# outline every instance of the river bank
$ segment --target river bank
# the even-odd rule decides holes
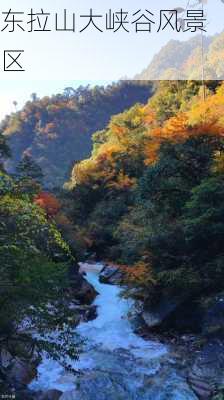
[[[128,314],[132,305],[130,300],[121,298],[121,288],[115,285],[109,285],[99,282],[99,272],[102,268],[102,264],[84,264],[82,269],[88,282],[94,286],[95,290],[99,293],[94,302],[97,307],[98,313],[97,318],[86,323],[81,323],[76,330],[85,340],[85,345],[79,359],[73,366],[80,371],[80,376],[75,376],[68,373],[53,360],[43,359],[38,369],[39,375],[37,379],[32,382],[29,389],[46,391],[55,389],[63,392],[59,400],[105,400],[126,399],[141,400],[156,400],[168,398],[175,400],[197,400],[196,396],[188,384],[183,369],[178,371],[176,362],[171,355],[169,346],[159,342],[158,339],[147,340],[134,333],[128,318]]]
[[[28,386],[28,389],[18,392],[17,400],[127,400],[164,400],[168,398],[172,400],[183,400],[212,399],[217,387],[217,379],[222,380],[222,360],[223,348],[222,342],[214,338],[208,341],[201,335],[194,335],[190,334],[180,335],[171,332],[153,333],[144,325],[137,328],[133,325],[133,314],[134,302],[121,297],[122,288],[115,284],[102,283],[99,272],[104,268],[101,263],[81,264],[80,272],[84,274],[89,286],[98,294],[93,303],[87,307],[95,311],[90,318],[82,316],[74,330],[85,341],[78,361],[73,361],[72,366],[78,373],[68,372],[57,362],[44,356],[38,366],[38,374]]]

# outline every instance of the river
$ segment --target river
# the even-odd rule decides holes
[[[103,264],[81,264],[81,269],[86,272],[86,278],[95,288],[99,294],[94,303],[97,307],[98,317],[92,321],[82,323],[75,329],[85,341],[84,347],[79,359],[73,363],[73,367],[80,370],[82,374],[78,378],[64,370],[56,361],[44,357],[38,369],[38,377],[31,383],[30,388],[37,390],[59,389],[64,393],[59,400],[193,400],[197,399],[188,386],[185,380],[176,370],[169,356],[169,351],[166,346],[158,342],[145,340],[134,333],[127,316],[132,305],[131,301],[120,297],[121,287],[99,283],[98,276]]]

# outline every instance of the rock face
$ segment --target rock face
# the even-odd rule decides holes
[[[82,276],[79,280],[80,285],[78,289],[75,294],[75,298],[79,300],[82,304],[91,304],[94,300],[98,293],[96,291]]]
[[[91,284],[86,281],[86,280],[81,274],[77,273],[72,277],[70,279],[70,286],[68,290],[72,297],[77,300],[82,304],[91,304],[95,299],[98,293],[96,291]]]
[[[204,302],[203,301],[202,312],[202,322],[201,329],[202,327],[202,332],[207,335],[219,334],[220,333],[224,334],[224,292],[223,292],[209,298]]]
[[[219,339],[214,339],[208,341],[204,346],[197,356],[194,362],[188,378],[190,384],[192,388],[199,397],[201,399],[205,400],[210,398],[216,388],[223,387],[224,383],[224,342]]]
[[[166,330],[173,329],[179,332],[188,332],[201,333],[205,335],[212,335],[221,333],[224,334],[224,293],[217,294],[218,295],[196,300],[188,299],[176,299],[168,298],[161,299],[159,303],[154,306],[148,305],[145,302],[141,315],[146,325],[150,328],[158,328],[157,330],[161,332],[165,329]]]
[[[90,321],[96,318],[97,316],[97,306],[95,305],[86,305],[74,304],[75,303],[69,305],[70,310],[74,311],[75,320],[74,322],[74,326],[77,326],[79,323],[84,322]]]
[[[60,391],[55,389],[51,389],[53,390],[48,390],[48,391],[41,394],[37,397],[37,400],[60,400],[58,399],[62,396],[63,392]]]
[[[105,265],[105,266],[102,270],[99,276],[99,279],[101,283],[111,284],[114,285],[118,285],[122,283],[123,275],[120,269],[116,266],[109,265]]]
[[[10,369],[7,376],[8,380],[14,383],[17,387],[20,386],[25,386],[30,383],[32,379],[36,376],[36,366],[16,358],[16,359],[13,360],[11,366],[10,364]]]
[[[156,307],[152,308],[151,309],[150,311],[145,308],[142,313],[142,317],[144,321],[149,328],[153,328],[158,326],[162,324],[176,309],[179,303],[168,299],[163,299]]]
[[[3,378],[5,384],[9,389],[14,387],[18,391],[25,390],[27,385],[35,378],[37,370],[37,366],[39,361],[39,357],[35,353],[35,351],[31,351],[32,345],[30,342],[26,342],[22,341],[18,338],[14,338],[13,340],[7,342],[7,347],[1,347],[0,358],[0,374]]]

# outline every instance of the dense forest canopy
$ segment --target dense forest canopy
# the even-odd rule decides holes
[[[157,91],[147,105],[136,105],[123,113],[113,117],[105,130],[97,132],[93,137],[94,144],[91,157],[74,166],[70,183],[73,208],[69,210],[78,231],[81,227],[83,242],[89,252],[94,252],[129,269],[128,275],[132,285],[140,288],[141,295],[154,302],[162,296],[170,295],[185,298],[223,289],[223,232],[223,179],[224,87],[219,81],[206,82],[206,86],[203,90],[200,82],[161,82]],[[203,97],[204,91],[206,95],[205,101]]]
[[[146,103],[149,97],[152,93],[152,85],[148,82],[124,82],[110,85],[106,87],[101,86],[72,88],[66,88],[63,94],[56,95],[39,99],[35,93],[31,95],[31,100],[26,103],[22,110],[7,116],[1,124],[1,132],[8,138],[12,154],[12,158],[8,161],[7,168],[10,172],[14,171],[18,162],[26,155],[31,156],[44,171],[45,179],[45,186],[50,187],[62,186],[68,178],[73,163],[89,156],[91,151],[92,145],[91,138],[93,133],[99,129],[103,129],[108,122],[111,116],[125,110],[137,102]]]
[[[151,83],[121,83],[104,88],[65,89],[65,94],[39,99],[34,95],[21,111],[6,117],[1,126],[0,139],[0,274],[2,283],[0,289],[0,348],[11,352],[12,342],[29,344],[39,352],[44,350],[59,362],[76,358],[81,344],[74,334],[74,317],[82,299],[86,300],[86,291],[79,293],[79,287],[89,285],[78,272],[77,260],[88,260],[90,256],[114,265],[122,276],[123,296],[131,297],[143,303],[143,311],[152,309],[157,305],[182,304],[181,312],[221,293],[223,300],[224,258],[223,245],[224,223],[224,83],[220,81],[158,81],[153,95]],[[223,315],[222,322],[212,323],[210,335],[223,334]],[[0,364],[0,386],[8,382],[8,371]],[[89,304],[96,295],[92,287],[87,287]],[[63,183],[68,173],[70,163],[72,173],[64,187],[55,188]],[[29,322],[30,331],[20,331],[24,320]],[[33,338],[32,329],[41,334]],[[62,335],[55,341],[55,331]],[[195,327],[190,320],[190,330],[194,331]],[[74,285],[71,298],[71,279]],[[46,190],[46,184],[54,188]],[[74,307],[70,308],[72,298]]]

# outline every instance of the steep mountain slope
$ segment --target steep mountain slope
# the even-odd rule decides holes
[[[49,187],[59,186],[63,184],[68,177],[71,166],[77,161],[89,156],[92,148],[91,137],[93,132],[104,128],[112,115],[123,111],[137,102],[146,103],[152,92],[152,85],[149,83],[140,83],[134,82],[122,82],[106,87],[81,87],[76,90],[69,88],[65,89],[64,93],[49,97],[38,99],[36,95],[32,95],[32,100],[27,102],[22,110],[7,116],[1,125],[1,133],[7,137],[12,151],[12,158],[6,166],[9,171],[13,172],[17,164],[24,155],[29,155],[40,165],[44,172],[45,178],[45,185]]]
[[[185,42],[174,40],[169,41],[160,51],[159,53],[155,55],[149,66],[138,75],[137,74],[136,79],[152,80],[165,79],[189,79],[193,80],[195,79],[200,80],[202,76],[202,45],[201,36],[199,35]],[[223,57],[224,53],[223,49],[224,47],[224,33],[222,32],[221,34],[210,37],[204,37],[203,41],[204,61],[204,69],[205,79],[223,79],[224,75]]]

